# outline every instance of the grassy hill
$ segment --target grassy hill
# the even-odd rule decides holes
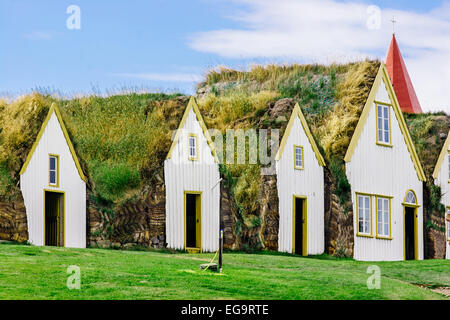
[[[397,262],[358,262],[348,259],[333,259],[326,256],[305,258],[290,255],[268,254],[224,254],[224,274],[219,274],[208,271],[200,271],[199,265],[210,261],[212,254],[194,255],[189,254],[142,251],[128,251],[93,249],[76,249],[0,244],[0,299],[287,299],[446,299],[443,295],[421,288],[414,284],[450,287],[450,261],[440,260]],[[70,290],[66,287],[67,269],[71,264],[81,267],[81,290]],[[375,264],[381,268],[381,288],[377,290],[369,290],[366,285],[368,277],[367,267]]]

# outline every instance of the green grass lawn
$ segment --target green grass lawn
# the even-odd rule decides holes
[[[224,254],[224,274],[219,274],[208,271],[200,271],[199,265],[210,260],[214,254],[175,254],[160,252],[128,251],[93,249],[74,249],[0,244],[0,299],[445,299],[445,297],[428,289],[423,289],[413,284],[419,284],[450,287],[450,261],[438,260],[369,263],[320,257],[303,258],[294,256],[270,254]],[[71,265],[78,265],[81,269],[81,290],[69,290],[66,286],[67,276],[67,267]],[[371,264],[381,267],[381,288],[377,290],[368,290],[366,283],[368,278],[367,269]]]

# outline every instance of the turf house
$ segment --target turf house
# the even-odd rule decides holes
[[[215,153],[213,143],[194,98],[191,98],[182,119],[164,164],[164,177],[166,189],[166,234],[168,247],[175,249],[186,249],[191,252],[205,251],[214,252],[219,248],[219,237],[220,217],[219,213],[220,187],[219,161]]]
[[[65,174],[72,175],[80,189],[85,182],[84,219],[76,228],[83,224],[86,247],[129,248],[166,248],[170,250],[213,251],[217,248],[219,230],[224,229],[224,244],[227,249],[245,251],[267,250],[310,255],[324,253],[363,260],[401,260],[407,258],[444,258],[447,245],[442,193],[432,177],[450,127],[450,116],[445,113],[422,114],[415,106],[412,112],[403,107],[397,91],[405,87],[410,102],[414,100],[404,67],[398,69],[399,55],[394,51],[392,63],[369,60],[345,64],[317,65],[277,65],[255,66],[245,72],[224,68],[211,70],[197,87],[195,100],[179,94],[124,93],[115,95],[62,98],[45,93],[35,93],[12,100],[0,100],[0,239],[43,244],[44,189],[65,191],[65,241],[56,244],[70,246],[84,246],[76,239],[69,239],[68,222],[82,214],[69,216]],[[244,132],[243,146],[250,145],[250,129],[267,132],[270,143],[265,147],[259,144],[257,161],[247,152],[239,152],[227,137],[227,131]],[[59,189],[49,185],[49,177],[54,171],[49,155],[59,155]],[[48,144],[39,136],[42,127],[50,128],[50,122],[56,126],[51,138],[64,138]],[[36,166],[40,160],[45,181],[28,185]],[[187,210],[190,221],[190,236],[185,231]],[[31,152],[37,140],[43,153]],[[39,221],[35,220],[34,207],[39,207]],[[243,157],[246,162],[226,161]],[[62,149],[49,150],[52,144]],[[53,120],[44,125],[49,114]],[[296,238],[296,229],[304,232]]]
[[[302,112],[297,103],[294,108],[276,156],[277,189],[279,201],[279,251],[299,254],[305,256],[309,254],[322,254],[324,250],[324,170],[325,162],[317,146]]]
[[[435,168],[433,175],[435,185],[440,189],[442,196],[441,203],[444,208],[445,206],[445,221],[444,225],[445,231],[445,237],[444,241],[446,249],[446,259],[450,259],[450,130],[447,137],[437,162]]]
[[[35,245],[64,246],[82,248],[86,247],[86,179],[81,168],[76,154],[57,106],[53,103],[20,172],[20,185],[26,209],[29,238],[29,242]]]

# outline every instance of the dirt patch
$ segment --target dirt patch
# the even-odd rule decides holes
[[[443,295],[448,298],[450,298],[450,287],[439,287],[428,285],[416,285],[419,287],[423,289],[428,289],[432,291]]]

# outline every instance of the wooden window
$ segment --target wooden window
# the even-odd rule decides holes
[[[417,202],[415,195],[412,191],[408,191],[408,192],[405,198],[405,203],[410,204],[416,204]]]
[[[363,195],[357,194],[357,211],[358,217],[357,221],[358,223],[357,230],[357,234],[361,236],[372,236],[371,216],[372,216],[371,196],[367,195]]]
[[[190,134],[188,140],[188,144],[189,160],[198,160],[198,139],[197,135],[194,134]]]
[[[303,147],[301,146],[294,146],[294,168],[300,170],[304,169],[304,160]]]
[[[448,180],[450,184],[450,152],[449,150],[448,157]]]
[[[388,198],[381,197],[377,197],[377,237],[390,238],[391,236],[390,224],[391,216],[391,208],[390,199]]]
[[[390,107],[387,105],[377,104],[377,143],[385,145],[389,145],[391,144],[390,111]]]
[[[446,220],[447,226],[447,240],[450,241],[450,207],[448,207],[447,210],[447,222]]]
[[[54,187],[58,187],[59,185],[59,156],[57,155],[49,155],[49,185]]]

